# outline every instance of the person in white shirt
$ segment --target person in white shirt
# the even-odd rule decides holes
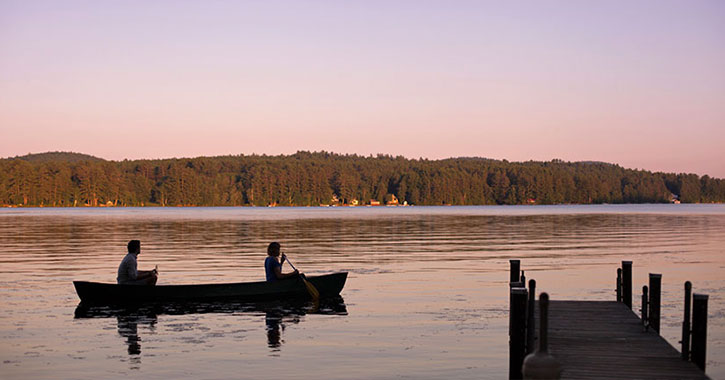
[[[121,262],[118,269],[117,283],[127,285],[155,285],[158,278],[158,273],[156,269],[145,271],[137,270],[137,257],[140,253],[140,240],[132,240],[127,244],[128,252]]]

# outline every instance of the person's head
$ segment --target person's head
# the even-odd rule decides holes
[[[273,242],[268,245],[268,247],[267,252],[269,256],[277,257],[280,253],[280,249],[281,245],[277,242]]]
[[[140,241],[138,240],[130,240],[128,243],[127,248],[128,246],[128,252],[131,253],[137,254],[140,253]]]

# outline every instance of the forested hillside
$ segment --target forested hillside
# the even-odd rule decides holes
[[[90,155],[71,152],[44,152],[46,153],[29,154],[24,156],[14,157],[14,158],[32,162],[68,162],[75,163],[85,161],[104,161],[101,159]]]
[[[440,160],[416,160],[381,155],[374,157],[320,153],[299,152],[288,156],[250,155],[151,160],[106,161],[91,157],[81,161],[57,159],[32,160],[13,158],[0,160],[0,204],[31,206],[247,206],[288,205],[305,206],[381,202],[393,199],[413,205],[459,205],[670,202],[674,194],[683,202],[725,202],[725,180],[690,174],[669,174],[627,169],[612,164],[592,162],[513,162],[474,158],[460,158]]]

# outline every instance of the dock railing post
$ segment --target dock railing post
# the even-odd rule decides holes
[[[707,329],[707,321],[708,295],[694,293],[693,298],[692,323],[692,339],[691,354],[692,362],[705,372],[706,362],[706,351]]]
[[[526,353],[529,354],[534,353],[536,349],[535,342],[535,296],[536,282],[533,278],[529,280],[528,297],[527,317],[526,332]]]
[[[681,356],[683,360],[690,360],[690,338],[691,330],[690,324],[691,316],[691,291],[692,287],[691,282],[687,281],[685,283],[684,315],[682,327],[682,340],[680,341],[681,345]]]
[[[631,310],[632,306],[632,261],[622,261],[622,293],[623,301]]]
[[[511,290],[511,304],[510,311],[511,319],[509,349],[509,379],[522,379],[522,366],[525,355],[526,337],[526,322],[527,316],[526,312],[528,297],[526,288],[522,287],[513,287]]]
[[[616,294],[616,298],[617,302],[622,302],[622,269],[618,267],[617,271]]]
[[[648,288],[646,284],[642,289],[642,299],[641,316],[641,320],[645,331],[647,331],[649,327],[648,314],[648,301],[649,303]]]
[[[525,358],[522,370],[524,379],[560,379],[562,368],[561,364],[552,356],[548,354],[548,320],[549,298],[547,293],[540,294],[539,306],[540,312],[539,335],[538,348],[535,353],[529,355]]]
[[[650,273],[649,276],[649,289],[650,293],[649,302],[649,311],[648,316],[649,320],[649,324],[655,332],[660,333],[661,300],[661,285],[662,275]]]
[[[520,280],[520,260],[509,260],[510,262],[510,281],[508,282],[519,282]]]

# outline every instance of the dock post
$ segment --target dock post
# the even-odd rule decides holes
[[[521,270],[521,275],[519,281],[519,282],[523,283],[523,287],[527,286],[526,285],[526,282],[525,271]]]
[[[520,260],[514,259],[509,260],[510,264],[510,273],[509,290],[510,296],[509,300],[510,306],[510,311],[513,306],[513,294],[512,290],[516,287],[525,287],[525,284],[519,284],[520,264]],[[514,315],[510,313],[509,318],[509,335],[511,335],[512,327],[512,322]]]
[[[509,379],[522,379],[522,366],[525,355],[526,337],[526,321],[527,317],[526,312],[527,302],[528,296],[526,288],[520,287],[515,287],[511,289],[511,300],[510,313],[511,317],[509,349]]]
[[[648,289],[647,285],[644,285],[642,291],[642,298],[641,319],[642,323],[645,330],[646,331],[647,331],[649,327],[648,320],[648,301],[649,303]]]
[[[648,316],[649,320],[649,324],[655,332],[660,333],[661,300],[661,285],[662,275],[650,273],[649,276],[649,289],[650,293],[649,302],[649,311]]]
[[[536,352],[527,356],[524,361],[522,372],[524,379],[560,379],[562,368],[561,364],[552,356],[548,354],[548,318],[549,298],[547,293],[541,293],[539,303],[540,311],[540,316],[539,343]]]
[[[617,272],[616,293],[616,298],[617,302],[622,302],[622,269],[618,267]]]
[[[691,316],[690,318],[691,308],[691,291],[692,287],[691,282],[687,281],[685,283],[684,317],[682,327],[682,340],[679,342],[682,344],[681,349],[681,355],[682,359],[686,361],[690,359],[690,336],[691,332],[690,328],[690,324]]]
[[[692,362],[705,372],[706,360],[707,321],[708,295],[695,293],[693,296],[692,325],[692,339],[691,354]]]
[[[548,352],[548,318],[549,298],[548,293],[542,293],[540,297],[540,333],[539,350],[544,352]]]
[[[535,341],[535,296],[536,282],[534,279],[530,279],[529,282],[527,315],[526,338],[527,343],[526,346],[526,353],[529,354],[536,352]]]
[[[524,288],[525,290],[525,284],[520,282],[511,282],[509,283],[510,295],[509,301],[510,305],[510,311],[513,306],[514,302],[514,294],[513,290],[516,288]],[[510,313],[509,316],[509,335],[511,335],[513,326],[513,320],[516,316],[512,313]]]
[[[510,282],[519,282],[520,280],[520,260],[509,260],[510,262]]]
[[[632,261],[622,261],[622,293],[623,301],[631,310],[632,306]]]

